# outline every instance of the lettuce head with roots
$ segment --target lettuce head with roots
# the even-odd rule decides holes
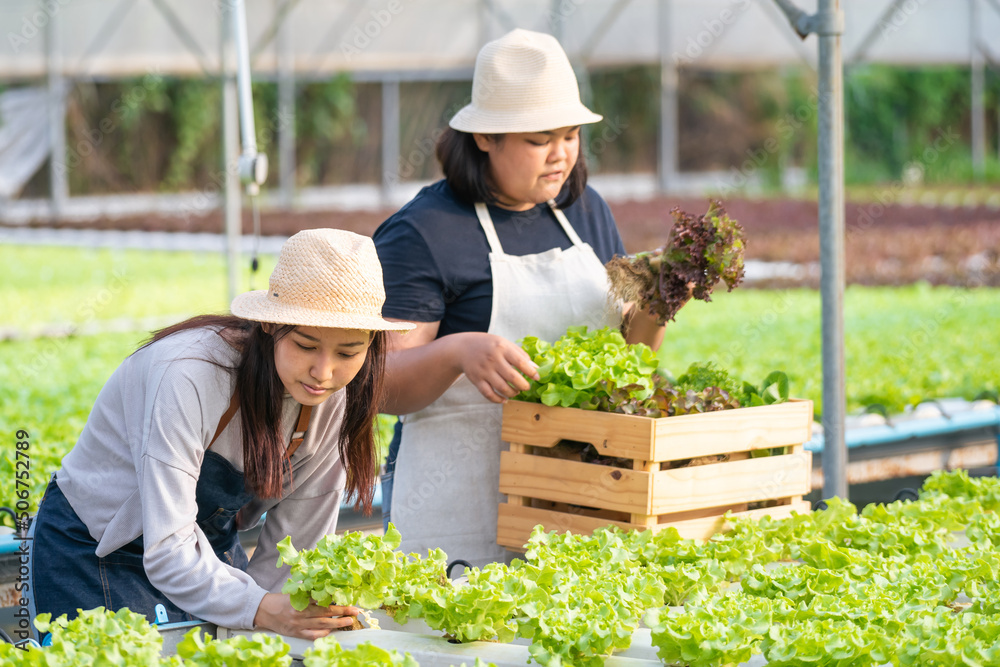
[[[709,301],[711,293],[720,281],[724,282],[730,291],[743,281],[745,238],[744,231],[737,221],[729,217],[719,201],[712,200],[706,214],[699,216],[688,214],[675,207],[671,212],[674,222],[665,245],[657,250],[624,257],[616,255],[606,265],[613,296],[628,302],[635,302],[654,317],[660,325],[672,320],[681,307],[691,298]]]

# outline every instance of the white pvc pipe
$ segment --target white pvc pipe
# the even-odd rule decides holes
[[[252,98],[246,15],[244,0],[232,0],[232,10],[231,15],[237,62],[237,80],[239,92],[239,107],[243,155],[256,155],[258,151],[256,140]]]

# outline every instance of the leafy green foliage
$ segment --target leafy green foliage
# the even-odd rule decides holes
[[[684,539],[671,527],[658,533],[602,528],[587,536],[534,528],[524,559],[468,571],[468,585],[456,585],[443,578],[444,553],[431,552],[425,560],[393,551],[398,533],[385,544],[362,544],[355,535],[340,545],[329,545],[315,562],[327,568],[332,558],[353,559],[362,575],[345,588],[340,577],[324,581],[323,588],[352,599],[374,589],[407,601],[406,613],[462,641],[530,639],[529,655],[538,665],[599,667],[609,656],[628,648],[641,619],[650,627],[653,644],[664,663],[708,667],[736,664],[758,654],[773,665],[1000,665],[996,636],[1000,636],[998,520],[980,501],[994,502],[1000,483],[996,478],[975,478],[959,471],[935,473],[917,501],[868,506],[860,514],[852,503],[832,498],[827,510],[777,520],[728,517],[733,528],[702,543]],[[72,652],[99,642],[115,661],[119,655],[156,655],[160,639],[143,618],[125,611],[113,616],[100,609],[77,621],[51,623],[44,617],[38,627],[62,634],[49,662],[40,662],[39,650],[14,654],[0,646],[0,655],[25,665],[125,664],[89,661],[92,651]],[[191,632],[177,652],[184,661],[199,655],[197,665],[254,665],[286,655],[278,642],[266,646],[246,638],[227,644],[203,640]],[[317,642],[305,665],[413,665],[412,658],[364,645],[348,652],[330,638]],[[394,554],[396,585],[370,575],[383,560],[381,554]],[[304,558],[287,543],[281,557]],[[956,532],[964,530],[968,541],[956,542]]]
[[[144,616],[125,609],[114,612],[100,607],[83,611],[74,619],[68,620],[65,614],[52,621],[50,614],[37,614],[35,625],[41,635],[50,632],[52,636],[51,645],[44,648],[28,647],[25,651],[0,641],[0,657],[4,665],[17,665],[45,667],[74,667],[124,665],[132,667],[159,667],[162,638]]]
[[[630,646],[632,635],[638,625],[637,619],[627,609],[618,604],[608,586],[595,586],[586,596],[574,602],[565,601],[561,604],[551,604],[530,621],[534,627],[533,642],[529,648],[529,653],[534,661],[541,665],[578,665],[582,667],[599,667],[614,652],[626,649]]]
[[[513,591],[506,589],[513,582],[501,565],[469,572],[467,585],[455,587],[446,576],[446,555],[439,549],[429,551],[425,559],[413,554],[406,556],[396,550],[402,540],[399,533],[391,523],[384,537],[357,532],[323,537],[313,550],[295,551],[288,536],[278,544],[279,564],[291,565],[289,578],[282,590],[289,594],[295,609],[303,609],[312,601],[319,605],[357,605],[368,609],[383,607],[396,622],[404,624],[411,618],[422,617],[429,627],[440,630],[462,642],[489,640],[509,641],[515,634],[511,618],[516,599]]]
[[[679,606],[686,600],[696,596],[709,594],[719,591],[728,583],[728,574],[725,567],[714,558],[703,558],[695,562],[679,562],[663,566],[651,565],[647,568],[659,577],[664,585],[663,603],[668,606]]]
[[[222,118],[218,111],[221,104],[221,92],[218,85],[206,82],[189,81],[172,85],[172,114],[177,117],[176,134],[176,147],[170,153],[161,189],[174,191],[196,186],[204,175],[204,164],[219,163],[220,156],[218,142]],[[267,151],[266,146],[260,146],[261,153]]]
[[[1000,478],[992,477],[970,477],[966,471],[959,469],[952,471],[936,471],[922,484],[921,497],[942,497],[973,500],[982,505],[984,509],[995,512],[1000,510]]]
[[[295,609],[303,609],[312,601],[319,605],[357,605],[367,608],[383,607],[397,623],[406,623],[409,618],[421,617],[428,626],[462,642],[486,640],[510,641],[517,630],[511,618],[520,592],[518,579],[509,575],[504,565],[495,564],[482,570],[473,568],[467,575],[468,583],[457,587],[445,576],[446,556],[440,549],[430,551],[425,559],[413,554],[406,556],[396,550],[401,541],[399,533],[391,523],[385,536],[365,535],[359,532],[323,537],[313,550],[295,551],[288,536],[278,544],[279,564],[291,565],[289,578],[282,590],[289,594]]]
[[[699,392],[711,387],[717,387],[724,390],[732,396],[738,396],[740,389],[738,383],[730,377],[728,372],[724,369],[719,368],[711,362],[694,362],[677,380],[673,386],[680,392],[694,391]]]
[[[674,208],[671,213],[675,219],[665,246],[655,251],[642,253],[629,257],[615,257],[606,264],[613,295],[627,302],[637,302],[638,307],[648,311],[661,324],[671,321],[689,298],[710,302],[710,295],[718,282],[723,281],[730,291],[742,281],[745,240],[744,232],[739,223],[729,217],[719,201],[711,201],[707,214],[695,216]]]
[[[343,648],[334,637],[329,635],[315,641],[312,647],[305,651],[303,657],[303,666],[308,667],[419,667],[419,663],[408,653],[402,656],[396,651],[390,651],[379,648],[368,642],[361,643],[356,648],[348,650]]]
[[[327,535],[320,539],[315,549],[296,551],[292,545],[290,535],[277,544],[279,555],[277,566],[290,565],[290,577],[281,591],[290,595],[292,606],[298,610],[304,610],[311,601],[320,606],[339,605],[358,605],[365,608],[378,608],[391,589],[402,568],[402,554],[395,551],[402,539],[399,533],[391,523],[384,536],[366,535],[360,531],[347,533],[341,536]]]
[[[986,513],[974,498],[988,498],[996,480],[985,478],[969,484],[963,472],[939,473],[917,502],[870,506],[859,515],[852,504],[833,499],[828,510],[777,521],[754,522],[736,518],[733,532],[717,536],[695,551],[721,556],[718,546],[729,542],[729,553],[754,552],[758,555],[740,577],[740,593],[692,594],[681,612],[653,611],[646,617],[662,659],[693,665],[717,665],[745,660],[749,653],[761,653],[770,665],[983,664],[998,664],[993,629],[1000,620],[990,599],[1000,568],[1000,554],[990,540],[970,539],[970,546],[952,546],[954,530],[974,525]],[[964,594],[981,599],[965,612],[953,605]],[[957,495],[945,496],[941,490],[948,489]],[[738,620],[720,624],[720,618]],[[680,552],[689,558],[689,547]]]
[[[279,636],[262,633],[254,633],[251,638],[240,634],[224,640],[213,639],[210,635],[203,639],[200,628],[192,628],[177,645],[177,655],[184,660],[184,667],[286,667],[291,664],[290,647]]]
[[[741,407],[739,397],[743,397],[752,405],[764,405],[788,400],[788,378],[783,372],[775,372],[768,376],[760,390],[746,382],[742,386],[725,371],[708,362],[695,363],[673,384],[668,371],[656,370],[654,352],[644,344],[628,345],[619,331],[607,327],[590,332],[584,327],[572,327],[552,345],[535,337],[527,337],[520,343],[538,366],[539,381],[529,380],[530,388],[516,396],[521,400],[538,402],[552,406],[570,407],[651,417],[661,417],[714,411]]]
[[[679,663],[697,667],[705,667],[744,662],[750,658],[756,644],[768,630],[771,620],[771,601],[738,595],[725,595],[677,613],[668,612],[662,609],[652,609],[646,614],[645,623],[652,629],[652,644],[658,648],[657,654],[666,664]]]
[[[72,89],[68,100],[70,112],[68,151],[70,188],[74,191],[89,194],[130,191],[217,189],[221,162],[220,131],[220,89],[216,83],[199,79],[173,78],[154,73],[118,82],[81,84]],[[295,117],[279,114],[277,85],[272,82],[255,82],[252,86],[257,144],[261,152],[274,155],[280,133],[295,129],[298,179],[304,184],[352,181],[376,174],[372,168],[358,170],[359,160],[343,159],[352,152],[362,153],[370,137],[364,117],[367,105],[357,100],[372,100],[364,84],[355,84],[346,73],[318,82],[299,82],[296,87]],[[100,128],[96,142],[92,135]]]
[[[628,648],[643,611],[649,607],[663,604],[664,584],[655,573],[641,570],[635,555],[628,545],[629,536],[618,530],[600,530],[589,536],[545,532],[537,525],[528,543],[527,564],[515,563],[522,579],[526,582],[525,591],[517,612],[518,635],[533,639],[529,651],[534,661],[542,665],[568,664],[595,667],[603,664],[605,656]]]
[[[516,628],[511,619],[518,600],[522,594],[521,581],[509,572],[506,565],[495,563],[481,569],[473,568],[467,572],[468,581],[466,585],[454,586],[448,579],[439,584],[432,582],[421,587],[411,599],[409,613],[413,617],[420,617],[433,629],[442,630],[450,637],[462,642],[496,640],[506,643],[515,637]]]
[[[970,150],[965,138],[956,135],[946,151],[939,150],[942,144],[938,140],[936,159],[927,160],[925,154],[945,132],[946,128],[958,128],[969,112],[968,68],[951,66],[914,68],[869,64],[851,68],[850,75],[845,77],[844,99],[848,149],[853,155],[852,164],[868,166],[865,171],[849,170],[848,182],[898,179],[909,161],[920,162],[925,171],[925,179],[930,182],[956,182],[972,176],[957,163],[969,161]],[[988,81],[995,97],[998,93],[1000,81],[994,77]]]
[[[422,617],[431,626],[461,641],[531,639],[530,658],[540,665],[602,665],[607,657],[627,648],[642,617],[651,629],[653,642],[664,662],[704,667],[742,662],[757,654],[777,665],[960,664],[943,660],[945,655],[961,656],[962,664],[996,664],[995,639],[1000,622],[996,598],[1000,553],[996,546],[1000,522],[977,501],[995,499],[997,480],[976,479],[957,472],[936,474],[917,502],[869,506],[860,514],[851,503],[832,499],[827,510],[777,520],[728,517],[733,528],[701,544],[680,537],[674,528],[652,533],[605,528],[588,535],[562,534],[536,527],[527,545],[526,559],[469,570],[467,585],[455,585],[439,576],[444,554],[429,554],[430,564],[417,559],[400,568],[398,577],[413,580],[389,593],[408,598],[407,617]],[[968,546],[955,545],[954,532],[966,530]],[[955,606],[963,596],[977,599],[973,606]]]
[[[382,607],[397,623],[405,624],[411,615],[410,608],[414,601],[432,595],[435,590],[452,585],[446,576],[447,560],[446,554],[440,549],[429,550],[427,557],[420,557],[416,554],[411,554],[405,560],[399,573],[382,601]],[[422,611],[423,605],[418,603],[417,609]]]
[[[883,646],[885,639],[878,629],[860,626],[850,621],[818,618],[813,620],[772,626],[766,632],[761,643],[761,651],[767,659],[767,664],[777,667],[798,667],[804,664],[820,664],[835,667],[872,667],[886,663],[888,657]]]
[[[598,409],[602,406],[625,409],[656,408],[643,403],[653,395],[654,383],[652,376],[657,367],[656,355],[645,345],[627,345],[620,332],[607,327],[590,332],[583,326],[569,328],[564,336],[552,344],[534,337],[527,337],[520,343],[538,366],[539,381],[532,380],[530,389],[518,395],[519,399],[566,407],[577,406],[587,409]]]
[[[945,665],[1000,665],[1000,645],[995,642],[1000,633],[1000,619],[996,616],[986,616],[968,612],[957,614],[950,608],[938,607],[932,611],[910,620],[895,639],[896,647],[895,654],[899,665],[926,667]]]
[[[782,371],[774,371],[765,378],[759,388],[745,381],[740,391],[736,396],[743,407],[752,407],[785,402],[789,399],[789,381],[787,375]]]

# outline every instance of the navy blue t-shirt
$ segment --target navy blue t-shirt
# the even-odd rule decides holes
[[[372,236],[382,265],[386,295],[383,316],[419,322],[440,322],[438,336],[470,331],[487,332],[490,323],[493,289],[489,257],[490,247],[472,205],[458,200],[444,179],[424,188],[406,205],[382,224]],[[546,203],[527,211],[515,212],[489,205],[489,211],[504,253],[519,256],[540,253],[556,247],[567,250],[572,244]],[[583,242],[588,243],[602,262],[607,262],[616,254],[625,254],[623,243],[610,210],[604,200],[589,185],[582,196],[563,212]]]

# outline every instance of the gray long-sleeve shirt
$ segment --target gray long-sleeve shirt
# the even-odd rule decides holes
[[[268,514],[246,573],[221,562],[197,523],[196,486],[204,454],[232,397],[234,376],[208,359],[232,368],[238,355],[213,329],[194,329],[169,336],[129,356],[103,387],[79,439],[55,475],[61,490],[98,544],[96,555],[104,556],[142,535],[144,546],[144,565],[149,581],[179,607],[197,617],[229,628],[252,629],[257,608],[266,592],[279,592],[288,575],[288,567],[277,568],[276,543],[289,534],[296,548],[313,548],[320,537],[335,531],[346,474],[339,456],[338,444],[345,403],[345,389],[338,392],[312,411],[307,436],[292,458],[292,483],[286,478],[281,499],[254,499],[236,517],[239,529],[254,528],[264,512]],[[241,425],[238,412],[211,447],[239,470],[243,469]],[[286,394],[283,407],[282,430],[286,444],[294,429],[300,405]]]

